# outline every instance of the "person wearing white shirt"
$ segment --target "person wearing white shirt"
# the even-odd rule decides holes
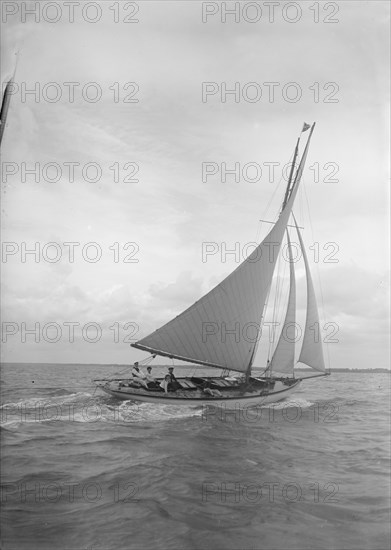
[[[138,362],[135,362],[132,371],[132,375],[134,379],[144,387],[147,389],[149,388],[145,379],[145,375],[141,372],[138,366]]]
[[[147,373],[145,374],[145,378],[147,382],[156,382],[156,380],[152,375],[152,369],[149,365],[149,367],[147,367]]]
[[[167,374],[162,382],[159,384],[162,389],[163,389],[166,394],[168,393],[168,386],[170,383],[170,375]]]

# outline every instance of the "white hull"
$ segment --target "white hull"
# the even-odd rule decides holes
[[[122,388],[114,389],[113,385],[107,384],[98,386],[103,390],[112,396],[122,400],[132,400],[150,403],[192,406],[210,406],[220,408],[227,410],[235,410],[259,406],[280,401],[288,397],[297,389],[302,380],[298,380],[290,386],[287,386],[281,382],[276,383],[274,389],[268,392],[256,393],[258,392],[246,393],[242,396],[205,397],[201,395],[190,397],[184,397],[176,396],[175,393],[152,393],[149,395],[145,392],[136,392],[129,388]]]

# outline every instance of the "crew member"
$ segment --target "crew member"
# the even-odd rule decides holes
[[[175,391],[178,389],[179,385],[179,384],[174,374],[174,367],[168,367],[169,373],[170,374],[166,375],[170,377],[170,382],[169,389],[173,391]]]
[[[135,362],[132,371],[132,375],[136,382],[137,381],[141,385],[147,389],[149,388],[145,379],[145,375],[141,372],[138,366],[138,362]]]
[[[152,369],[149,365],[147,368],[147,373],[145,373],[145,380],[147,383],[148,387],[154,387],[156,384],[156,378],[152,376]]]

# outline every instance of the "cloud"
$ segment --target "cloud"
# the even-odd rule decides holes
[[[345,315],[358,318],[370,319],[376,321],[387,319],[389,299],[389,273],[380,273],[372,272],[357,265],[352,264],[350,265],[339,265],[336,269],[328,271],[323,282],[324,290],[324,297],[327,308],[333,315]]]
[[[337,243],[339,264],[321,266],[326,315],[346,326],[344,353],[352,362],[364,360],[361,342],[370,343],[365,331],[366,316],[381,324],[387,313],[381,285],[388,255],[384,235],[388,196],[384,120],[387,101],[384,82],[388,73],[387,38],[383,4],[341,3],[338,24],[315,24],[308,3],[299,3],[304,16],[294,25],[282,19],[279,5],[273,25],[264,18],[258,23],[221,23],[220,13],[206,24],[201,21],[201,4],[191,3],[140,4],[140,24],[113,24],[113,12],[106,3],[101,22],[91,25],[78,16],[75,23],[18,22],[10,17],[4,33],[5,59],[1,80],[11,71],[14,47],[21,49],[16,82],[42,86],[38,103],[30,95],[23,101],[20,90],[12,97],[3,149],[3,162],[32,165],[40,162],[40,181],[31,176],[22,182],[21,171],[3,183],[3,239],[21,244],[57,242],[65,253],[63,242],[79,242],[73,264],[65,256],[58,264],[22,262],[19,254],[3,264],[6,315],[33,320],[95,320],[104,324],[138,322],[142,332],[153,330],[190,305],[205,292],[238,265],[221,259],[221,247],[254,241],[259,219],[273,220],[278,213],[285,180],[269,182],[264,162],[288,162],[302,121],[318,120],[304,177],[313,223],[303,215],[307,202],[304,190],[296,205],[308,247],[318,242],[322,263],[327,243]],[[265,169],[262,180],[254,183],[217,178],[203,182],[201,168],[204,161],[234,163],[258,162]],[[77,361],[107,360],[111,353],[128,358],[129,349],[124,345],[97,352],[97,347],[59,349]],[[290,81],[299,83],[303,96],[296,104],[281,100],[283,85]],[[81,254],[85,242],[98,242],[103,256],[96,264],[84,260]],[[64,93],[58,102],[43,101],[42,87],[49,82],[58,82]],[[262,100],[254,103],[244,100],[242,92],[246,82],[258,82],[262,88]],[[95,81],[102,88],[102,99],[96,103],[87,102],[82,94],[84,84]],[[42,167],[51,161],[63,168],[60,180],[53,184],[42,178]],[[102,165],[102,178],[95,184],[83,178],[82,168],[93,161]],[[238,100],[221,101],[221,85],[225,81],[228,88],[239,81],[241,94]],[[203,262],[202,245],[205,241],[219,244],[219,254]],[[202,102],[202,82],[217,82],[219,93]],[[127,82],[139,83],[138,103],[125,102]],[[123,181],[130,173],[122,167],[128,163],[138,163],[137,183]],[[337,184],[324,181],[329,172],[324,166],[329,162],[338,164]],[[337,103],[326,102],[327,81],[338,85]],[[74,103],[68,100],[63,82],[79,82]],[[17,349],[18,359],[32,355],[39,361],[39,347]],[[137,245],[136,263],[125,261],[129,241]],[[265,82],[278,81],[275,100],[270,102]],[[74,181],[70,183],[65,163],[77,162]],[[114,262],[113,243],[119,244],[119,260]],[[118,82],[119,100],[114,102],[113,83]],[[114,181],[114,163],[120,168],[120,181]],[[314,101],[314,83],[319,83],[319,101]],[[317,164],[321,181],[313,182]]]

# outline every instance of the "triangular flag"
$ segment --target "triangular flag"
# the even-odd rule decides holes
[[[310,124],[304,123],[303,126],[302,132],[304,132],[308,130],[311,126]]]

